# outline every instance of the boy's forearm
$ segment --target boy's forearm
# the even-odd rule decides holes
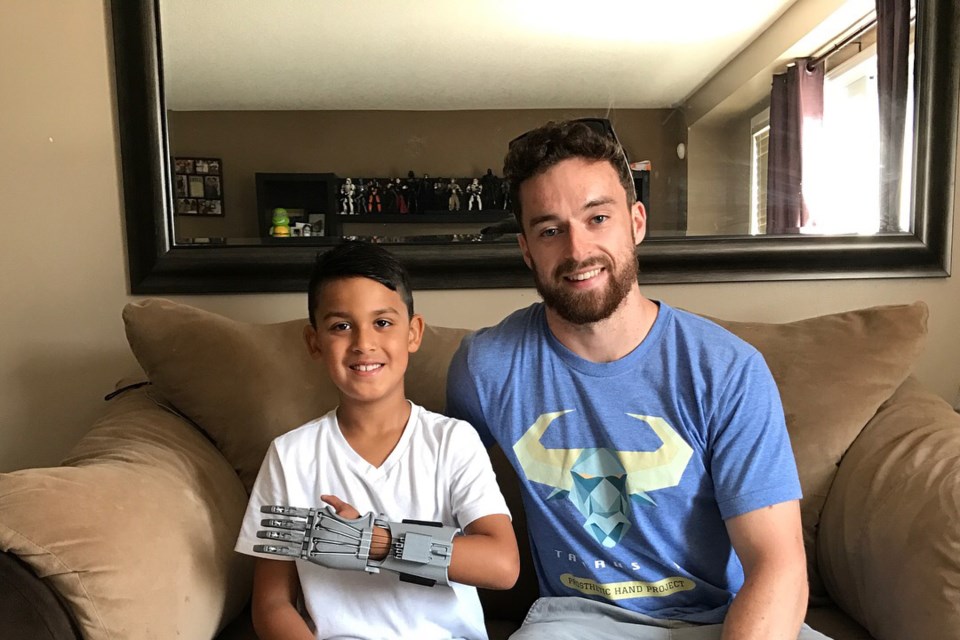
[[[519,575],[519,557],[515,540],[506,540],[500,537],[483,534],[467,534],[454,539],[454,549],[451,563],[448,569],[448,576],[451,581],[483,588],[503,590],[513,587]]]
[[[450,581],[490,589],[510,589],[515,583],[519,574],[519,554],[513,529],[508,517],[504,515],[482,517],[466,528],[465,535],[455,537],[453,551],[447,575]],[[391,540],[389,531],[376,526],[369,556],[377,561],[383,559],[389,550]]]
[[[295,562],[273,560],[258,558],[255,563],[252,607],[253,624],[258,636],[262,640],[286,639],[299,640],[311,640],[315,638],[294,605],[299,591],[299,580]]]
[[[310,630],[300,614],[292,604],[287,603],[270,606],[253,606],[253,621],[255,630],[260,640],[314,640],[315,636]]]

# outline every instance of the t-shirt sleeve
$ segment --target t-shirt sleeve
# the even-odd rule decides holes
[[[479,518],[496,514],[503,514],[509,517],[510,513],[496,479],[489,456],[476,431],[463,421],[453,422],[446,448],[446,477],[450,478],[450,503],[458,525],[463,529]]]
[[[731,376],[721,396],[711,421],[712,439],[710,467],[721,517],[725,519],[778,503],[799,499],[801,491],[794,457],[786,427],[780,396],[774,380],[761,355],[755,352],[747,361],[738,375]]]
[[[260,522],[267,516],[260,511],[262,506],[289,504],[288,493],[281,458],[275,442],[270,445],[253,487],[243,519],[239,536],[234,550],[247,555],[276,560],[290,560],[294,559],[276,555],[259,553],[252,550],[255,544],[265,544],[265,540],[257,538],[257,531],[263,529]]]
[[[475,428],[484,446],[488,448],[494,445],[495,441],[486,422],[477,387],[477,381],[470,369],[469,362],[469,355],[472,342],[472,336],[467,336],[453,356],[448,372],[446,391],[446,414],[450,416],[467,422]]]

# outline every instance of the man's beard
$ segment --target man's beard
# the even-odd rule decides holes
[[[564,261],[555,269],[552,280],[547,282],[542,279],[536,265],[532,263],[535,286],[547,306],[568,322],[578,325],[591,324],[609,318],[621,305],[637,280],[637,263],[631,252],[630,259],[624,260],[619,269],[615,271],[608,257],[591,258],[581,263],[571,259]],[[591,267],[603,267],[610,275],[610,280],[604,289],[581,292],[565,287],[562,283],[562,274],[571,274]]]

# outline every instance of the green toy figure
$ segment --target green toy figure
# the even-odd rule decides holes
[[[272,225],[269,232],[272,237],[289,237],[290,233],[289,220],[286,209],[282,208],[276,208],[273,210]]]

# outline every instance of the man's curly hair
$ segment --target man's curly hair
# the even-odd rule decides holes
[[[635,185],[622,148],[614,138],[599,133],[583,122],[571,121],[552,121],[525,134],[511,143],[504,161],[503,175],[508,182],[510,205],[522,232],[522,208],[519,196],[520,186],[527,180],[542,173],[564,160],[572,158],[609,162],[618,174],[619,180],[625,191],[628,206],[632,206],[636,201]]]

